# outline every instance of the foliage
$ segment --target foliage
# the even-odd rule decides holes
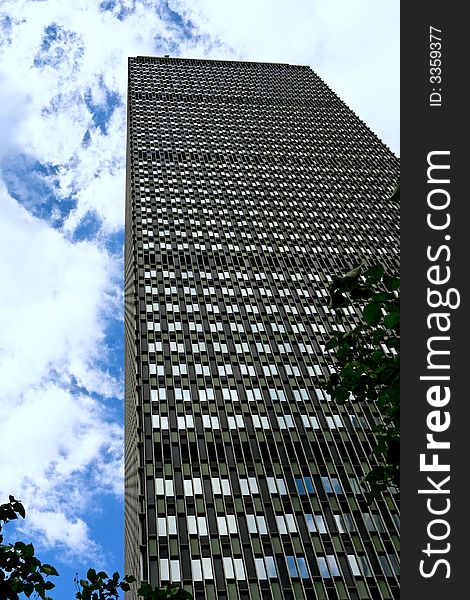
[[[327,388],[333,399],[342,404],[352,399],[372,402],[378,407],[383,421],[373,429],[377,444],[372,451],[378,462],[364,478],[371,488],[367,495],[369,503],[391,484],[399,488],[399,442],[400,436],[399,413],[399,377],[400,361],[399,352],[400,330],[399,292],[400,282],[398,277],[386,275],[382,265],[377,264],[367,269],[360,265],[342,277],[334,277],[330,288],[331,308],[335,310],[339,321],[345,323],[342,308],[362,305],[362,322],[344,332],[336,332],[326,344],[326,350],[332,350],[339,366],[337,372],[331,375]]]
[[[75,578],[77,588],[81,587],[83,589],[77,591],[76,596],[76,600],[117,600],[119,597],[119,591],[129,591],[130,585],[136,581],[134,576],[127,575],[121,580],[118,572],[116,572],[110,577],[103,571],[97,572],[93,569],[88,569],[86,580]],[[166,599],[179,600],[191,600],[193,595],[179,587],[175,587],[170,585],[159,588],[154,588],[149,584],[143,581],[137,591],[137,595],[147,600],[162,600]]]
[[[23,505],[12,496],[8,496],[10,502],[0,505],[0,599],[5,600],[18,600],[21,594],[25,594],[28,598],[34,593],[44,600],[48,597],[45,592],[55,587],[53,582],[44,578],[58,575],[55,568],[48,564],[44,564],[36,557],[33,545],[18,541],[13,544],[3,544],[3,529],[4,525],[17,519],[18,515],[25,519],[25,511]]]
[[[44,564],[36,557],[33,545],[19,541],[13,544],[3,545],[3,528],[5,524],[17,519],[18,515],[25,519],[25,509],[21,502],[9,495],[9,502],[0,505],[0,600],[20,600],[20,595],[24,594],[29,598],[33,594],[44,600],[52,600],[46,595],[46,591],[53,589],[56,585],[43,577],[58,576],[56,569],[48,564]],[[132,583],[136,582],[135,576],[127,575],[121,579],[120,575],[117,571],[110,577],[103,571],[98,572],[90,568],[87,572],[87,579],[74,578],[77,590],[75,600],[118,600],[121,591],[128,591]],[[169,585],[159,588],[155,588],[143,581],[137,591],[138,596],[147,600],[192,600],[192,595],[183,589]]]

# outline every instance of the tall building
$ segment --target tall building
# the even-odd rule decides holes
[[[138,57],[129,59],[125,292],[126,376],[126,463],[125,536],[126,570],[155,585],[171,581],[192,590],[195,600],[348,600],[397,598],[398,497],[391,491],[368,507],[359,482],[369,468],[373,428],[380,416],[374,406],[356,403],[336,406],[323,389],[334,365],[323,345],[337,324],[327,302],[331,275],[347,271],[363,260],[397,267],[399,243],[398,208],[387,200],[398,180],[398,160],[309,67],[275,64]],[[356,309],[350,309],[350,319],[357,322]]]

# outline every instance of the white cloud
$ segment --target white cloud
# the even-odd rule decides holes
[[[105,252],[90,242],[72,244],[58,231],[30,215],[8,196],[5,190],[0,190],[3,217],[0,221],[0,266],[1,280],[8,283],[3,287],[0,316],[0,388],[5,393],[14,393],[39,380],[53,370],[61,374],[79,377],[84,365],[92,366],[103,350],[105,310],[114,306],[113,298],[121,295],[114,283],[119,267]],[[117,392],[112,387],[107,395],[112,396]]]
[[[0,278],[3,282],[0,317],[0,454],[3,463],[0,472],[0,490],[2,497],[13,492],[39,515],[30,521],[33,529],[42,528],[47,543],[57,539],[49,530],[54,519],[42,521],[39,513],[53,509],[69,521],[67,527],[62,527],[61,543],[73,550],[77,535],[84,536],[86,531],[77,516],[98,490],[122,494],[122,431],[102,406],[90,394],[97,393],[111,397],[121,394],[118,381],[95,366],[107,353],[105,345],[106,312],[112,310],[120,293],[115,286],[116,265],[103,250],[88,242],[74,244],[20,207],[4,190],[0,190],[2,217],[0,221]],[[81,499],[82,506],[74,500],[78,495]],[[50,504],[44,505],[45,497]]]
[[[80,517],[72,521],[64,512],[47,510],[43,511],[34,509],[28,512],[28,521],[20,529],[25,533],[35,533],[41,536],[42,544],[42,548],[51,548],[59,546],[66,554],[61,556],[63,561],[74,561],[78,559],[96,564],[103,560],[101,550],[90,536],[90,531],[88,526]]]
[[[123,175],[125,144],[125,112],[121,104],[111,119],[107,136],[102,135],[96,127],[86,101],[88,96],[95,105],[104,105],[105,89],[118,94],[123,102],[126,88],[127,56],[137,54],[152,54],[156,40],[165,40],[170,34],[166,27],[153,11],[151,2],[138,2],[125,20],[118,20],[112,13],[99,10],[99,2],[76,0],[73,6],[60,0],[48,0],[38,3],[4,1],[3,12],[17,17],[11,33],[11,42],[1,47],[2,81],[9,89],[15,89],[14,97],[22,100],[20,109],[0,113],[0,123],[12,122],[10,130],[14,129],[17,144],[23,153],[30,155],[40,162],[60,166],[58,180],[61,194],[71,196],[77,201],[77,208],[67,227],[77,227],[89,211],[96,212],[108,230],[113,231],[123,226],[123,186],[117,191]],[[52,39],[42,48],[46,28],[53,29]],[[88,145],[82,143],[87,131],[91,135]]]

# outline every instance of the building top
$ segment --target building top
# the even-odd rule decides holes
[[[128,57],[129,64],[134,63],[177,63],[190,65],[229,64],[232,66],[247,67],[266,67],[279,66],[298,69],[311,69],[311,67],[307,65],[294,65],[286,63],[253,61],[250,61],[211,59],[170,57],[168,54],[164,56],[144,56]]]

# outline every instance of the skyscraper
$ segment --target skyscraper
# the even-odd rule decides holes
[[[391,491],[368,507],[359,482],[369,468],[373,428],[380,416],[374,406],[352,402],[337,407],[323,389],[334,366],[323,346],[337,324],[327,302],[330,277],[356,266],[362,260],[397,267],[399,241],[398,208],[387,201],[398,179],[398,160],[308,66],[141,57],[129,59],[125,290],[126,383],[126,509],[125,528],[126,570],[155,585],[171,581],[188,587],[196,600],[326,599],[346,600],[398,598],[397,570],[398,524],[397,496]],[[357,313],[350,309],[351,320],[357,322]]]

